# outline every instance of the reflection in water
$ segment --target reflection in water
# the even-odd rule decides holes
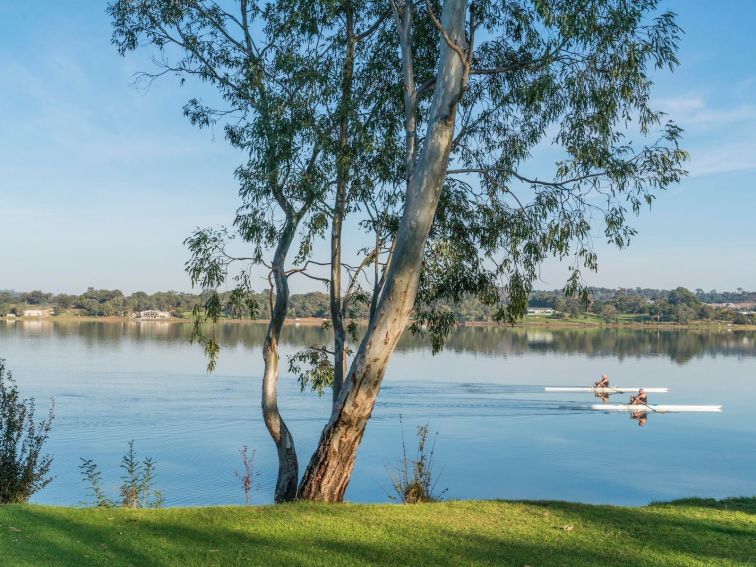
[[[595,394],[594,392],[594,397],[599,399],[603,402],[606,403],[608,402],[610,398],[609,399],[610,394],[607,392],[596,392]]]
[[[630,415],[631,420],[636,420],[640,427],[646,426],[648,413],[646,412],[635,412]]]
[[[590,328],[569,328],[554,330],[501,327],[457,327],[446,342],[446,350],[453,353],[472,353],[496,356],[535,353],[583,354],[589,356],[616,356],[620,360],[630,357],[667,357],[678,364],[684,364],[696,357],[709,356],[725,356],[750,357],[756,355],[756,332],[732,330],[711,331],[689,330]],[[187,323],[145,322],[114,322],[55,320],[39,321],[18,321],[12,326],[0,327],[0,336],[11,332],[29,336],[79,337],[87,344],[99,344],[103,342],[134,341],[187,342],[191,333],[191,325]],[[217,332],[221,347],[257,347],[262,344],[266,328],[265,324],[231,322],[220,324]],[[332,333],[317,326],[288,325],[284,329],[281,344],[295,347],[332,342]],[[405,352],[427,349],[429,343],[425,338],[406,332],[400,341],[396,351]]]
[[[400,414],[410,431],[427,421],[439,435],[437,450],[441,489],[448,488],[450,498],[556,499],[631,504],[696,495],[721,497],[756,493],[756,421],[752,417],[756,395],[756,332],[706,332],[679,330],[488,328],[455,328],[443,353],[433,357],[425,338],[405,334],[392,361],[358,455],[347,498],[356,501],[386,501],[390,486],[385,472],[401,454]],[[239,469],[239,450],[244,444],[254,449],[262,487],[253,502],[271,502],[275,482],[276,454],[259,413],[261,348],[265,325],[233,322],[219,325],[218,338],[224,350],[216,373],[208,377],[200,347],[188,344],[191,324],[48,320],[0,324],[0,357],[6,357],[23,392],[42,401],[54,395],[57,416],[48,448],[54,456],[54,482],[34,498],[36,502],[70,505],[85,497],[78,469],[80,457],[93,458],[102,467],[106,487],[117,491],[120,456],[129,440],[134,438],[139,452],[157,459],[157,487],[165,493],[167,506],[240,503],[242,496],[232,471]],[[546,395],[542,386],[590,384],[604,369],[619,385],[669,386],[670,393],[653,396],[670,403],[700,403],[705,400],[725,406],[722,414],[615,415],[590,410],[595,398],[589,394]],[[280,406],[294,436],[302,467],[315,447],[330,410],[329,397],[301,391],[282,363]],[[286,326],[282,338],[283,357],[304,346],[331,341],[331,334],[320,327]]]

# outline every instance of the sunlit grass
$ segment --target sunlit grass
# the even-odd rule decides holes
[[[459,501],[418,505],[328,505],[307,503],[258,507],[177,508],[154,510],[80,509],[22,505],[0,507],[0,564],[4,566],[123,566],[370,565],[594,565],[756,565],[756,497],[722,501],[692,500],[635,508],[544,502]]]

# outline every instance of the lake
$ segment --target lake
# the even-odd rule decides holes
[[[455,330],[443,352],[433,357],[428,341],[405,334],[391,361],[378,402],[364,438],[346,496],[351,501],[386,502],[391,491],[389,472],[395,469],[403,447],[399,417],[403,416],[406,442],[412,449],[416,427],[429,422],[430,431],[438,433],[435,457],[437,488],[447,498],[553,499],[634,505],[689,496],[756,495],[756,332],[671,330],[490,328],[466,327]],[[253,503],[271,503],[276,471],[275,451],[260,416],[261,345],[265,328],[258,324],[227,323],[219,328],[222,352],[216,371],[208,376],[201,348],[188,342],[190,324],[42,320],[0,323],[0,354],[14,374],[23,395],[37,397],[40,418],[51,395],[56,401],[56,419],[46,450],[54,456],[53,483],[33,497],[33,502],[74,506],[86,498],[78,467],[82,458],[95,459],[103,473],[104,486],[115,495],[121,470],[117,468],[131,438],[138,454],[157,461],[157,488],[163,492],[167,506],[234,504],[243,502],[243,492],[233,473],[243,467],[238,451],[244,444],[255,450],[255,467],[262,472]],[[286,372],[286,355],[330,337],[318,327],[286,326],[282,339],[281,413],[294,434],[302,473],[329,413],[330,397],[300,391],[297,380]],[[590,404],[600,402],[588,394],[545,394],[545,385],[588,385],[606,371],[615,386],[668,386],[671,393],[649,395],[652,403],[723,404],[722,414],[650,414],[644,428],[627,415],[590,411]]]

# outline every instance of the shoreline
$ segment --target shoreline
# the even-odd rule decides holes
[[[540,317],[526,318],[514,324],[500,323],[489,321],[461,321],[456,327],[505,328],[534,328],[551,330],[572,329],[618,329],[643,330],[739,331],[756,331],[756,324],[738,324],[721,321],[697,321],[685,324],[672,322],[617,321],[607,322],[589,318],[548,319]],[[84,316],[63,315],[43,317],[0,317],[0,321],[11,323],[18,321],[23,322],[92,322],[148,324],[194,324],[194,319],[172,317],[167,319],[143,320],[129,317],[111,316]],[[306,326],[310,327],[321,326],[330,319],[315,317],[287,318],[284,324],[288,326]],[[228,324],[268,324],[268,319],[220,319],[219,323]],[[358,320],[358,324],[365,325],[366,320]]]

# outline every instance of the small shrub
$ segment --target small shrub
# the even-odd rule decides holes
[[[389,495],[392,500],[397,500],[403,503],[411,504],[438,501],[446,490],[439,495],[435,494],[437,480],[433,480],[433,461],[438,432],[435,433],[432,444],[428,451],[429,424],[417,427],[416,434],[418,445],[416,456],[413,460],[408,457],[404,434],[403,419],[400,414],[400,424],[403,454],[396,471],[390,474],[391,483],[395,494]]]
[[[144,458],[141,462],[137,459],[134,449],[134,441],[130,440],[128,446],[128,451],[123,457],[120,467],[125,471],[121,478],[119,505],[124,508],[156,508],[162,506],[163,498],[161,493],[152,488],[155,476],[155,463],[150,457]],[[101,485],[101,473],[95,463],[91,459],[82,459],[82,463],[79,467],[84,481],[88,487],[89,495],[93,498],[95,507],[112,507],[116,505],[115,500],[108,497]]]
[[[742,325],[746,325],[749,324],[749,320],[744,314],[738,313],[735,317],[733,321],[736,324]]]
[[[52,461],[51,455],[42,455],[42,449],[48,438],[54,418],[54,403],[52,399],[48,417],[38,422],[34,421],[35,399],[21,399],[15,382],[10,372],[6,370],[4,360],[0,358],[0,504],[27,502],[32,495],[46,487],[52,479],[48,474]]]
[[[134,448],[134,441],[130,440],[128,453],[122,458],[121,468],[125,471],[120,489],[121,503],[122,507],[132,508],[159,507],[163,499],[161,493],[153,490],[154,472],[155,465],[152,459],[146,456],[141,463],[136,459]]]
[[[250,498],[259,487],[253,483],[260,476],[260,472],[254,470],[254,463],[255,451],[248,452],[247,446],[245,444],[240,451],[243,464],[243,472],[235,471],[234,473],[237,479],[241,481],[242,488],[244,492],[244,504],[248,505]]]
[[[84,482],[87,483],[89,495],[93,498],[95,507],[107,508],[114,507],[115,503],[111,499],[107,497],[101,485],[101,473],[92,459],[81,459],[83,463],[79,466]]]

